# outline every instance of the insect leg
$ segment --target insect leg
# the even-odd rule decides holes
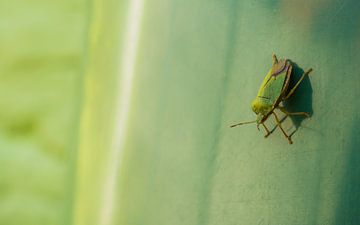
[[[274,116],[277,123],[277,124],[287,139],[288,139],[290,145],[291,144],[293,143],[290,137],[291,136],[288,136],[284,130],[281,125],[281,123],[279,119],[275,113],[276,112],[272,112],[272,113]]]
[[[295,85],[290,91],[287,95],[287,96],[284,97],[284,99],[288,99],[295,91],[298,86],[302,81],[305,77],[307,75],[312,71],[311,67],[310,69],[303,73],[303,74],[299,80]]]
[[[285,110],[286,109],[280,106],[276,107],[278,108],[284,113],[288,116],[291,115],[299,115],[307,117],[311,117],[310,116],[308,113],[304,112],[289,112]]]
[[[279,63],[278,62],[278,61],[276,56],[273,52],[272,59],[273,57],[273,64]]]
[[[268,137],[271,133],[267,127],[266,127],[264,123],[262,123],[263,126],[266,132],[266,135],[264,136],[265,138]]]

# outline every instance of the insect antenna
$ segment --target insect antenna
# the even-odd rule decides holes
[[[232,128],[237,126],[246,124],[255,123],[258,121],[256,120],[252,121],[243,122],[229,126]]]

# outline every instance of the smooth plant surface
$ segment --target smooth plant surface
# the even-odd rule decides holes
[[[123,171],[121,208],[119,218],[120,224],[196,224],[200,225],[261,224],[285,225],[290,224],[358,224],[360,220],[357,210],[360,206],[359,183],[360,170],[359,133],[360,118],[358,101],[360,80],[358,65],[360,58],[359,1],[280,1],[204,1],[187,2],[181,1],[162,1],[148,2],[145,12],[138,61],[125,164]],[[312,113],[311,119],[289,117],[282,123],[289,133],[297,129],[292,138],[295,144],[289,145],[278,129],[266,139],[254,126],[245,126],[234,130],[229,124],[253,117],[250,105],[266,72],[271,65],[269,58],[274,51],[280,57],[286,57],[298,64],[299,68],[314,68],[313,72],[288,103],[289,111],[303,111]]]

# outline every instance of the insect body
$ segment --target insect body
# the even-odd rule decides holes
[[[273,63],[272,67],[269,71],[262,83],[256,97],[251,104],[252,110],[258,115],[255,121],[244,122],[232,125],[231,127],[237,127],[235,126],[251,123],[257,123],[257,128],[261,125],[263,126],[266,132],[265,137],[268,137],[271,133],[264,123],[269,117],[269,116],[273,115],[277,124],[285,136],[288,140],[291,145],[292,143],[291,137],[286,133],[282,127],[278,115],[273,111],[277,108],[287,115],[299,115],[309,117],[309,114],[305,112],[288,112],[279,104],[288,99],[295,91],[298,86],[301,82],[312,70],[312,69],[307,70],[291,90],[288,90],[290,81],[291,77],[292,79],[293,65],[289,60],[285,59],[278,60],[275,54],[273,56]]]

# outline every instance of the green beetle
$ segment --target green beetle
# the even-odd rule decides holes
[[[257,123],[257,129],[261,125],[263,126],[266,132],[265,137],[268,137],[271,133],[264,123],[268,119],[270,115],[273,115],[277,124],[291,145],[293,143],[290,136],[285,132],[281,125],[278,115],[273,111],[277,108],[287,115],[298,115],[302,116],[309,117],[309,114],[305,112],[288,112],[279,104],[281,103],[289,98],[295,91],[298,86],[301,82],[312,70],[311,68],[304,72],[299,81],[295,84],[293,88],[289,90],[289,84],[292,77],[293,70],[293,66],[291,62],[286,59],[282,59],[278,60],[275,54],[273,54],[273,64],[271,68],[261,84],[260,88],[256,97],[253,101],[251,106],[253,111],[257,114],[257,119],[253,121],[238,123],[229,127],[234,127],[245,124],[253,123]]]

